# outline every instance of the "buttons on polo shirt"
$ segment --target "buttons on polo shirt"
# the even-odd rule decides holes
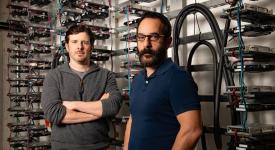
[[[145,83],[148,84],[149,82],[150,81],[146,80]]]

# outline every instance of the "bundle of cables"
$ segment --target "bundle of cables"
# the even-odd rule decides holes
[[[176,19],[173,30],[173,40],[174,54],[174,58],[173,58],[176,64],[179,64],[178,47],[180,44],[180,38],[179,38],[182,25],[187,15],[192,14],[199,12],[200,13],[205,17],[209,24],[213,33],[214,38],[215,40],[217,53],[219,56],[218,66],[217,73],[213,74],[217,77],[214,81],[216,85],[214,87],[214,95],[215,99],[214,106],[214,136],[215,142],[217,149],[222,149],[222,143],[220,125],[219,121],[220,99],[219,101],[221,90],[221,85],[223,72],[224,72],[225,80],[227,85],[233,85],[234,83],[232,76],[229,72],[224,69],[224,65],[228,63],[229,63],[227,59],[225,59],[224,54],[224,49],[223,36],[218,24],[214,16],[209,9],[205,6],[201,4],[195,3],[196,4],[191,4],[183,8],[179,13],[176,18]]]

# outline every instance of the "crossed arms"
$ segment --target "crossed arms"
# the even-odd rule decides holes
[[[92,121],[103,117],[107,117],[114,116],[118,111],[120,106],[121,96],[116,84],[116,81],[113,74],[109,72],[107,79],[103,84],[105,93],[97,100],[81,101],[74,100],[68,99],[61,99],[60,86],[60,80],[54,72],[49,73],[44,81],[43,90],[41,101],[42,108],[46,119],[53,124],[59,125],[60,124],[70,124],[86,122]],[[76,91],[71,91],[74,92]]]
[[[63,101],[63,103],[62,103],[66,108],[66,113],[61,123],[66,124],[80,123],[85,122],[92,121],[98,119],[102,117],[103,108],[102,107],[102,100],[105,100],[109,98],[109,93],[105,93],[100,99],[100,100],[88,102],[78,101]]]

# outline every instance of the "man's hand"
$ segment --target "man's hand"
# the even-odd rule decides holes
[[[76,106],[75,106],[77,102],[78,101],[63,101],[63,104],[67,109],[74,110],[76,109]]]
[[[104,93],[100,99],[101,100],[108,99],[109,97],[109,93]]]

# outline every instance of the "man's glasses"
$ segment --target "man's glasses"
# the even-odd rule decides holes
[[[137,36],[137,40],[140,41],[144,41],[146,38],[147,36],[148,40],[153,41],[158,41],[160,38],[165,36],[166,35],[161,35],[157,33],[151,33],[153,34],[146,35],[142,34],[138,34]]]

